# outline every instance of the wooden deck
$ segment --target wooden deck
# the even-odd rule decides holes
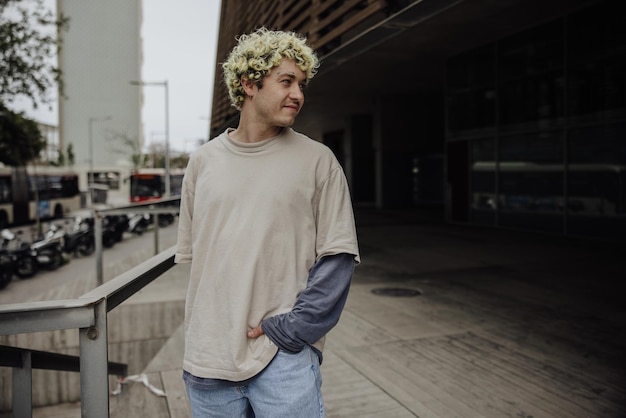
[[[519,418],[590,417],[626,417],[625,369],[626,313],[622,300],[625,265],[623,248],[584,244],[555,238],[406,221],[393,217],[394,221],[365,220],[358,226],[363,263],[358,267],[346,308],[338,326],[330,333],[322,367],[324,395],[328,417],[430,417],[434,418],[503,417]],[[167,397],[158,398],[138,382],[127,386],[121,396],[111,398],[111,417],[190,417],[181,377],[182,334],[180,329],[146,369],[151,383],[165,390]],[[381,288],[417,289],[421,296],[397,297],[376,295],[371,290]]]

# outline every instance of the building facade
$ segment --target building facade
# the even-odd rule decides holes
[[[304,33],[322,58],[320,71],[307,88],[305,105],[294,128],[329,145],[345,167],[355,204],[371,204],[381,208],[406,208],[439,205],[449,222],[518,229],[592,239],[624,241],[626,234],[626,77],[626,19],[616,0],[513,0],[504,2],[436,0],[400,1],[261,1],[252,3],[235,0],[223,0],[211,132],[213,136],[237,122],[237,111],[229,106],[219,66],[239,35],[261,26]]]
[[[86,190],[92,181],[109,187],[109,200],[115,203],[128,203],[128,192],[125,181],[133,167],[132,155],[141,149],[141,87],[131,85],[131,81],[141,80],[142,45],[140,32],[142,19],[141,1],[114,0],[101,2],[95,0],[77,1],[57,0],[57,13],[69,18],[69,28],[60,34],[62,38],[62,47],[59,53],[59,67],[63,73],[64,83],[64,95],[59,100],[59,143],[61,150],[66,153],[70,144],[74,155],[74,168],[81,174],[81,189]]]

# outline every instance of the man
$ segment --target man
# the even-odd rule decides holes
[[[241,37],[223,65],[224,75],[232,104],[241,112],[238,127],[229,129],[200,148],[192,155],[183,180],[176,263],[192,262],[185,314],[185,349],[183,375],[194,417],[324,417],[319,369],[325,335],[337,322],[346,300],[354,267],[359,258],[353,214],[345,176],[335,157],[326,146],[290,129],[304,103],[303,89],[318,69],[318,59],[302,37],[290,32],[272,31],[263,28]]]

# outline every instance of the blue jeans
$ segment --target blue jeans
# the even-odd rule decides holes
[[[321,418],[325,417],[321,389],[322,380],[320,372],[318,355],[307,345],[300,353],[292,354],[280,350],[266,369],[244,386],[224,387],[205,390],[196,388],[186,385],[193,418],[201,418],[216,417],[223,418]]]

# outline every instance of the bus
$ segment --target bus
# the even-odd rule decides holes
[[[626,166],[606,163],[571,163],[566,166],[562,164],[537,164],[526,162],[501,162],[497,165],[493,162],[474,162],[472,168],[472,209],[478,209],[533,212],[560,212],[566,208],[569,213],[579,215],[623,216],[626,212]],[[496,167],[499,175],[499,192],[495,193],[495,179]]]
[[[141,169],[130,174],[130,203],[137,203],[161,199],[165,194],[165,170],[162,168],[154,168],[150,169]],[[184,169],[170,169],[170,197],[179,197],[181,193],[183,174],[184,176]]]
[[[68,169],[53,167],[32,167],[0,167],[0,228],[12,225],[18,225],[30,223],[42,219],[56,219],[61,218],[66,214],[80,208],[81,200],[78,174]]]

